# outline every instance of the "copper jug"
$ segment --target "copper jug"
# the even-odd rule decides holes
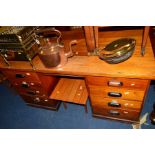
[[[67,60],[68,58],[73,56],[72,47],[72,45],[77,43],[77,41],[76,40],[72,40],[69,44],[70,49],[66,54],[64,51],[64,46],[61,42],[60,44],[61,34],[61,32],[60,31],[55,29],[56,28],[53,28],[49,30],[51,31],[55,33],[56,33],[57,37],[56,42],[51,42],[49,38],[47,38],[44,40],[44,44],[41,45],[39,49],[39,56],[45,67],[49,68],[54,67],[61,67],[67,63]]]

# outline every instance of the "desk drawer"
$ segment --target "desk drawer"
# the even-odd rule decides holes
[[[91,100],[91,105],[94,107],[103,108],[103,107],[107,108],[111,108],[122,109],[135,110],[140,111],[142,103],[142,102],[137,101],[123,100],[119,99],[103,98],[96,96],[92,96],[92,95],[90,96]]]
[[[148,80],[136,79],[122,78],[118,78],[102,77],[97,77],[91,76],[86,78],[88,85],[104,86],[109,86],[123,88],[136,89],[145,90],[147,86],[149,81]]]
[[[33,82],[31,81],[40,82],[38,75],[36,73],[32,72],[17,71],[4,71],[4,73],[9,80],[13,82],[20,81],[24,81],[22,80],[27,81]]]
[[[23,98],[25,102],[26,102],[30,105],[32,106],[46,108],[56,110],[59,108],[60,102],[56,100],[49,99],[45,97],[44,98],[42,97],[33,97],[24,95],[20,96]]]
[[[46,92],[40,83],[34,82],[19,81],[15,82],[14,81],[13,85],[17,91],[21,94],[29,95],[34,96],[39,96],[37,95],[44,96],[48,96],[47,92]]]
[[[25,81],[17,81],[13,83],[13,85],[15,88],[22,89],[42,89],[42,87],[41,83],[35,82],[31,82],[27,81],[29,82]]]
[[[16,88],[16,90],[17,90],[19,94],[30,95],[31,97],[35,96],[33,97],[37,96],[41,96],[46,97],[44,96],[48,97],[48,94],[42,89],[26,89],[20,88]]]
[[[93,107],[93,113],[94,115],[98,115],[100,116],[112,118],[123,119],[129,120],[138,121],[139,119],[140,112],[136,111],[128,110],[120,109],[108,108],[110,109],[104,108]]]
[[[144,96],[145,92],[144,90],[132,90],[124,88],[107,87],[99,86],[87,86],[89,87],[89,91],[91,95],[100,96],[102,98],[109,98],[109,97],[114,99],[118,98],[116,99],[130,100],[143,101]]]

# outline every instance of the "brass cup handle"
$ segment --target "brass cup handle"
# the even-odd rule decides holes
[[[65,56],[68,58],[72,57],[74,55],[72,49],[72,45],[73,45],[77,44],[77,40],[72,40],[69,44],[69,52],[65,53]]]
[[[108,102],[108,106],[113,107],[121,107],[121,104],[117,102],[111,101],[112,102]]]
[[[117,86],[115,87],[119,86],[123,86],[123,82],[119,81],[115,81],[111,80],[112,81],[108,81],[108,86]]]
[[[121,97],[123,95],[121,93],[115,92],[108,92],[108,96],[113,97]]]
[[[113,110],[110,110],[108,111],[110,115],[117,116],[121,114],[117,111]]]

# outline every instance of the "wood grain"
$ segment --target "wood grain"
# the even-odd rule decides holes
[[[145,48],[149,34],[150,28],[150,26],[145,26],[144,28],[144,32],[142,42],[142,48]]]
[[[65,78],[61,78],[58,83],[56,87],[52,93],[49,98],[63,101],[68,102],[76,103],[78,104],[85,105],[86,103],[86,99],[87,101],[88,95],[87,90],[85,85],[85,81],[81,79],[73,79]]]
[[[127,120],[134,121],[138,121],[139,119],[140,112],[132,110],[116,109],[112,108],[106,109],[107,108],[102,108],[94,107],[93,110],[93,115],[99,115],[105,117],[107,117],[112,119],[116,119],[120,120],[118,119],[123,119],[124,121]],[[113,111],[115,111],[119,113],[119,115],[114,115],[110,114],[111,109]]]
[[[85,35],[87,47],[89,52],[92,52],[95,48],[95,41],[94,30],[93,26],[86,26],[84,27],[85,33]]]
[[[116,102],[121,105],[120,107],[116,107],[116,109],[122,109],[135,110],[140,111],[142,103],[143,102],[128,100],[115,99],[109,98],[103,98],[98,96],[92,95],[90,95],[91,103],[92,106],[94,107],[98,107],[103,108],[103,107],[107,108],[111,108],[108,106],[108,103],[114,101],[112,102]]]
[[[109,82],[113,81],[116,82],[121,83],[121,85],[115,86],[114,87],[122,88],[135,89],[145,90],[147,86],[149,81],[148,80],[136,79],[122,78],[112,77],[114,78],[106,77],[100,77],[92,76],[88,76],[87,78],[86,76],[86,80],[88,84],[88,85],[103,86],[109,86]]]
[[[143,101],[143,100],[145,93],[145,91],[143,90],[135,90],[123,88],[106,87],[98,86],[88,86],[89,88],[90,95],[91,94],[96,96],[100,96],[102,98],[108,97],[109,99],[109,97],[113,99],[118,99],[116,98],[127,100]],[[112,97],[107,94],[110,92],[122,93],[120,94],[123,96],[119,97]]]
[[[49,69],[45,68],[38,56],[34,57],[33,64],[34,62],[36,68],[35,72],[38,72],[54,74],[68,75],[77,76],[83,76],[83,77],[88,75],[114,77],[136,78],[145,79],[155,79],[155,60],[150,41],[149,37],[146,45],[145,54],[143,58],[140,53],[141,49],[142,33],[144,32],[141,30],[127,30],[125,31],[109,32],[105,32],[98,34],[101,35],[101,36],[99,40],[99,45],[102,46],[114,40],[115,39],[122,37],[134,37],[136,40],[136,47],[133,56],[124,62],[117,64],[108,64],[105,62],[101,60],[96,56],[75,56],[69,59],[67,63],[61,68],[53,68]],[[11,62],[11,66],[9,69],[4,63],[0,63],[0,67],[2,70],[7,68],[10,70],[14,69],[31,71],[32,69],[29,64],[30,63],[22,62]]]

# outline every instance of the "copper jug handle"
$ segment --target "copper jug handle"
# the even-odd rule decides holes
[[[58,34],[57,43],[60,44],[60,40],[62,36],[61,32],[53,27],[52,28],[38,29],[36,32],[37,34],[42,33],[48,33],[51,34],[49,33],[54,32]],[[47,40],[48,42],[48,39]]]
[[[66,57],[69,58],[73,56],[74,55],[72,49],[72,45],[73,45],[77,44],[77,40],[72,40],[69,44],[69,51],[66,53],[65,54]]]

